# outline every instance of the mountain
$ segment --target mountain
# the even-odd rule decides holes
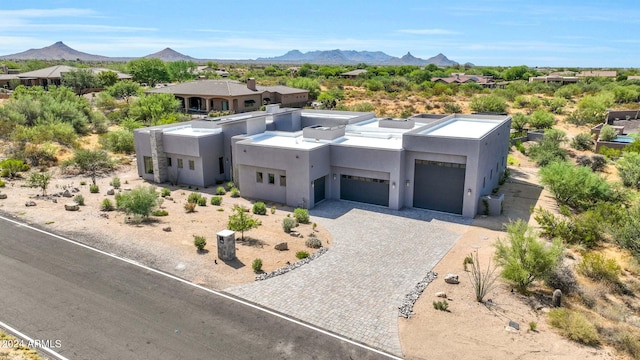
[[[258,58],[256,62],[310,63],[325,64],[356,64],[361,63],[381,65],[415,65],[422,66],[430,64],[435,64],[439,66],[450,66],[458,63],[450,60],[442,54],[439,54],[426,60],[414,56],[409,52],[401,58],[391,56],[379,51],[375,52],[365,51],[342,50],[336,49],[337,50],[317,51],[311,51],[304,54],[298,50],[292,50],[281,56],[268,58]]]
[[[155,53],[144,56],[144,58],[156,58],[166,62],[170,62],[183,60],[188,61],[193,61],[198,60],[187,55],[182,54],[172,49],[167,47],[167,48]]]
[[[0,59],[25,60],[35,59],[40,60],[70,60],[93,61],[114,61],[113,58],[81,52],[71,48],[61,41],[59,41],[47,47],[36,49],[32,49],[19,53],[4,56],[0,56]]]

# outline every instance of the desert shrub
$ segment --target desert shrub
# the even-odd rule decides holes
[[[640,189],[640,153],[630,152],[625,152],[620,159],[616,160],[616,168],[624,186],[633,188]]]
[[[187,202],[197,204],[202,195],[198,193],[193,192],[188,195]]]
[[[218,186],[216,189],[216,190],[215,194],[218,195],[224,195],[226,194],[226,190],[222,186]]]
[[[126,130],[115,130],[107,133],[102,137],[100,138],[100,142],[103,147],[113,152],[118,153],[131,154],[135,153],[135,145],[133,132]]]
[[[300,208],[296,208],[294,211],[293,215],[297,222],[303,224],[308,224],[310,220],[308,211],[309,210]]]
[[[567,103],[565,99],[561,97],[554,97],[553,99],[549,101],[548,105],[549,111],[555,114],[562,114]]]
[[[577,135],[572,139],[570,144],[572,148],[583,151],[586,150],[590,150],[593,148],[594,142],[592,134],[588,133],[581,133]]]
[[[158,209],[153,211],[152,210],[152,215],[158,217],[168,216],[168,211],[166,210]]]
[[[524,154],[526,153],[526,149],[524,145],[519,141],[517,141],[514,146],[520,153]]]
[[[568,266],[564,264],[561,264],[557,266],[550,272],[545,280],[545,284],[549,287],[553,289],[560,289],[562,293],[566,295],[577,292],[579,288],[575,275],[572,269]]]
[[[258,273],[262,271],[262,260],[259,258],[257,258],[253,260],[252,264],[252,268],[254,272]]]
[[[560,259],[563,249],[558,239],[548,246],[542,241],[538,240],[534,231],[524,220],[518,220],[507,225],[507,239],[499,239],[495,244],[496,249],[495,256],[497,262],[502,268],[502,276],[513,283],[519,291],[526,292],[528,287],[536,280],[546,278],[551,271],[556,267]]]
[[[588,277],[596,281],[604,281],[613,284],[617,284],[619,281],[619,275],[621,272],[621,268],[618,264],[615,259],[606,259],[603,255],[593,252],[585,254],[581,262],[577,266],[577,271],[583,275]]]
[[[523,132],[526,128],[526,127],[529,122],[530,118],[528,115],[521,113],[517,113],[513,114],[512,119],[511,128],[517,132]]]
[[[98,193],[99,191],[99,186],[96,184],[90,184],[89,189],[90,192],[93,193]]]
[[[462,112],[462,109],[460,105],[454,102],[445,102],[444,105],[444,109],[445,113],[453,114]]]
[[[187,202],[184,204],[184,208],[187,213],[191,213],[195,212],[195,209],[197,205],[195,202]]]
[[[230,191],[230,195],[232,198],[236,198],[240,196],[240,192],[237,187],[232,187]]]
[[[508,107],[507,103],[505,99],[499,96],[493,95],[483,95],[479,96],[474,96],[470,103],[470,107],[472,111],[477,112],[494,112],[501,113],[506,112]]]
[[[550,238],[560,238],[565,242],[571,244],[579,244],[588,247],[592,247],[602,240],[604,232],[603,224],[606,223],[600,211],[588,210],[579,214],[573,214],[567,209],[563,211],[564,218],[558,217],[549,211],[542,208],[535,209],[534,217],[542,229],[541,235]]]
[[[275,214],[276,212],[276,208],[275,206],[271,206],[270,211],[271,214]]]
[[[298,225],[297,221],[293,218],[287,217],[283,219],[282,224],[283,229],[285,233],[290,233],[292,229]]]
[[[640,258],[640,206],[637,205],[629,209],[624,209],[617,217],[618,221],[612,230],[615,240],[620,246],[633,252],[637,258]]]
[[[477,251],[464,258],[463,264],[466,270],[467,263],[470,263],[471,269],[469,276],[474,289],[475,296],[477,302],[483,302],[484,298],[492,289],[497,278],[494,274],[496,269],[489,261],[485,270],[481,267]]]
[[[226,183],[226,186],[227,190],[230,190],[236,187],[234,183],[235,182],[230,181]]]
[[[634,359],[640,359],[640,342],[638,336],[632,332],[628,330],[621,330],[615,332],[613,341],[616,347],[630,355]]]
[[[104,211],[111,211],[115,210],[115,207],[113,203],[110,199],[106,198],[108,199],[103,199],[103,201],[101,203],[101,210]]]
[[[171,191],[167,188],[163,188],[161,191],[161,197],[163,197],[163,198],[171,195]]]
[[[309,257],[311,255],[306,251],[300,251],[296,252],[296,258],[301,260],[302,259]]]
[[[536,161],[537,166],[543,167],[554,161],[562,161],[566,159],[567,155],[567,151],[561,146],[566,140],[566,133],[560,130],[554,129],[545,129],[544,139],[529,147],[526,154]]]
[[[554,162],[539,170],[542,184],[547,186],[556,199],[559,204],[568,206],[579,211],[583,211],[593,207],[597,202],[616,202],[623,201],[623,195],[617,191],[604,179],[590,169],[585,167],[576,167],[564,162]]]
[[[615,159],[619,158],[622,152],[618,149],[610,148],[606,146],[601,146],[599,150],[598,149],[598,154],[605,156],[608,159]]]
[[[194,236],[194,246],[198,249],[196,250],[200,252],[203,251],[207,243],[206,240],[207,239],[203,236]]]
[[[310,248],[317,249],[322,247],[322,243],[321,240],[315,237],[308,237],[305,241],[305,245]]]
[[[552,113],[542,110],[536,110],[531,116],[529,120],[529,125],[536,129],[550,129],[555,123],[555,119]]]
[[[448,311],[448,307],[449,305],[447,301],[445,300],[441,300],[443,301],[433,301],[433,305],[434,309],[442,311]]]
[[[198,198],[197,202],[198,206],[206,206],[207,204],[207,198],[203,196],[202,196]]]
[[[580,166],[591,167],[592,163],[590,156],[586,155],[580,155],[576,157],[576,164]]]
[[[85,205],[85,200],[82,194],[77,194],[73,199],[75,203],[77,203],[79,205]]]
[[[595,154],[591,156],[591,167],[594,172],[602,172],[607,164],[607,160],[605,156],[599,154]]]
[[[563,308],[558,308],[556,309],[552,309],[549,313],[549,321],[551,325],[559,329],[562,335],[574,341],[588,345],[597,345],[599,342],[598,334],[595,326],[582,314]]]
[[[611,126],[607,124],[608,125],[604,125],[600,131],[599,140],[601,141],[605,141],[609,142],[614,140],[617,136],[618,135],[618,131],[614,128]]]
[[[154,186],[139,186],[128,192],[116,194],[116,205],[118,209],[124,210],[126,214],[130,214],[139,215],[147,218],[153,209],[158,206],[157,199],[157,195]]]
[[[212,196],[210,201],[211,203],[211,205],[218,206],[220,206],[222,203],[222,197],[220,196]]]
[[[265,203],[261,202],[257,202],[253,204],[252,212],[257,215],[266,215],[267,211],[267,209]]]
[[[25,164],[23,160],[17,159],[6,159],[1,161],[0,162],[0,169],[2,169],[2,176],[12,178],[16,177],[20,172],[29,171],[29,165]]]
[[[121,185],[121,181],[120,178],[116,177],[113,177],[109,184],[114,188],[117,189],[119,189]]]

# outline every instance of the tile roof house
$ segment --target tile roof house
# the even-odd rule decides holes
[[[530,77],[529,80],[530,83],[534,82],[555,83],[559,83],[563,85],[565,84],[576,83],[579,81],[579,78],[575,76],[570,76],[550,75],[542,76]]]
[[[356,69],[351,71],[350,71],[340,74],[341,77],[345,78],[354,79],[358,77],[359,75],[368,73],[366,69]]]
[[[472,217],[484,210],[482,198],[492,193],[507,165],[511,117],[504,115],[442,115],[424,114],[405,119],[376,118],[374,113],[284,108],[270,104],[266,110],[138,129],[134,133],[138,173],[143,179],[160,183],[167,181],[203,187],[226,181],[233,181],[244,197],[311,209],[325,199],[337,199],[370,204],[392,209],[407,207],[426,209]]]
[[[474,75],[467,75],[463,73],[453,73],[448,77],[435,77],[431,78],[431,82],[438,82],[448,84],[458,84],[471,83],[471,82],[479,84],[485,87],[494,87],[496,84],[492,76]]]
[[[308,101],[309,90],[279,85],[275,86],[261,86],[256,84],[255,79],[249,78],[246,84],[233,80],[199,80],[181,83],[157,89],[147,91],[147,93],[171,93],[180,101],[184,110],[193,113],[208,113],[212,111],[229,111],[233,113],[239,113],[258,110],[264,104],[278,103],[288,107],[303,107]]]
[[[578,77],[601,77],[614,78],[617,76],[617,72],[614,70],[591,70],[587,71],[583,71],[575,75]]]
[[[30,86],[35,86],[37,85],[45,87],[49,85],[53,85],[57,86],[61,85],[61,79],[65,72],[66,73],[79,70],[84,68],[80,68],[64,65],[53,66],[28,72],[21,73],[17,75],[23,84]],[[90,70],[96,75],[102,72],[107,71],[115,72],[120,80],[127,80],[132,78],[132,76],[124,73],[104,68],[87,68]]]

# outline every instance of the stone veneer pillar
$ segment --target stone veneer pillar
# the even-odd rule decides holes
[[[167,179],[167,159],[163,148],[162,129],[151,129],[150,132],[150,139],[153,169],[154,181],[157,183],[164,183]]]

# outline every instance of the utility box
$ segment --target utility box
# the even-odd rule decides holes
[[[231,261],[236,259],[236,251],[235,236],[235,232],[228,230],[223,230],[217,233],[217,238],[218,258],[224,261]]]

